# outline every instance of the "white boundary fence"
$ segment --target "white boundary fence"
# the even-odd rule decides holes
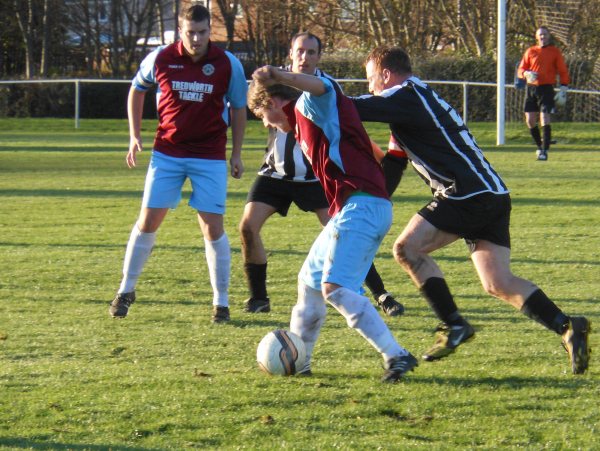
[[[80,100],[81,96],[80,92],[82,83],[111,83],[131,84],[131,80],[107,79],[49,79],[45,80],[8,80],[4,81],[0,80],[0,85],[11,84],[56,84],[60,83],[64,84],[73,83],[75,88],[74,99],[74,112],[75,128],[79,128],[80,116]]]
[[[102,83],[130,84],[132,80],[106,79],[48,79],[46,80],[0,80],[0,85],[19,84],[44,84],[61,83],[66,84],[70,83],[74,84],[74,127],[79,129],[80,115],[81,84]],[[424,81],[432,85],[453,85],[462,87],[462,105],[463,119],[466,124],[468,115],[468,93],[469,87],[496,87],[497,83],[487,82],[455,81],[442,81],[438,80],[432,81]],[[600,96],[600,91],[594,91],[575,89],[569,89],[569,94],[586,94],[596,96]],[[366,83],[366,79],[338,79],[338,83]],[[511,89],[515,89],[514,85],[506,83],[505,88]]]
[[[487,87],[494,88],[498,85],[493,82],[482,82],[460,81],[456,81],[424,80],[424,82],[430,85],[453,85],[462,87],[462,101],[463,121],[467,124],[468,112],[468,93],[469,87]],[[596,91],[576,89],[569,88],[568,94],[585,94],[597,96],[600,101],[600,91]],[[339,79],[338,82],[342,83],[346,82],[363,83],[367,83],[366,79]],[[514,84],[505,84],[505,88],[516,90]]]

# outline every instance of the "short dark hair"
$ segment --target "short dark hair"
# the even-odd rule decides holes
[[[412,73],[412,68],[410,58],[407,52],[401,48],[397,47],[380,46],[373,49],[368,55],[365,61],[365,65],[372,60],[378,70],[387,69],[394,73],[404,75]]]
[[[248,103],[248,107],[256,116],[261,117],[258,113],[259,110],[268,106],[269,104],[269,100],[275,97],[285,100],[289,100],[293,101],[297,100],[302,93],[298,90],[289,86],[281,84],[275,84],[268,86],[252,81],[250,84],[247,95]]]
[[[186,20],[197,22],[207,21],[210,26],[210,11],[206,7],[201,4],[195,3],[190,4],[190,3],[185,1],[181,3],[181,7],[178,18],[180,22]]]
[[[304,31],[306,32],[300,32],[295,34],[291,39],[290,44],[290,49],[294,44],[297,39],[301,37],[304,37],[316,40],[318,45],[318,53],[320,54],[322,51],[322,43],[320,38],[312,33],[308,32]]]

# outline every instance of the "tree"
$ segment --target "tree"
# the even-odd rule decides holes
[[[495,36],[496,32],[495,8],[496,4],[485,0],[472,0],[468,2],[463,0],[458,0],[455,2],[439,2],[440,8],[447,20],[446,22],[448,29],[453,36],[458,48],[467,54],[481,57],[487,53],[496,46]]]
[[[125,74],[129,75],[137,61],[137,41],[140,36],[148,37],[155,28],[158,17],[156,13],[160,0],[112,0],[108,2],[101,0],[77,0],[69,3],[71,13],[69,27],[80,37],[86,57],[88,74],[100,75],[107,73],[115,77],[120,77]]]
[[[14,2],[14,11],[22,37],[25,50],[25,78],[30,79],[35,75],[34,52],[34,42],[35,38],[34,31],[35,27],[34,23],[33,4],[33,0],[27,0],[23,2],[16,0]]]
[[[235,34],[249,43],[254,57],[254,63],[258,66],[266,63],[279,65],[284,63],[288,55],[289,41],[292,35],[299,31],[301,23],[299,9],[307,4],[301,0],[265,0],[258,2],[251,0],[240,0],[244,24]]]
[[[236,17],[240,8],[240,0],[215,0],[216,2],[222,17],[223,23],[226,29],[227,39],[226,44],[226,48],[231,50],[234,39]]]

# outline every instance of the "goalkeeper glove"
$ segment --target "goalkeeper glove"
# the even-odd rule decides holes
[[[516,78],[515,81],[514,85],[516,89],[521,90],[519,89],[524,89],[526,85],[526,80],[521,78]]]
[[[538,76],[537,72],[531,71],[526,71],[525,70],[524,75],[526,79],[529,84],[532,84],[537,80]]]
[[[554,100],[556,105],[560,107],[564,107],[566,105],[567,95],[567,86],[562,85],[560,88],[559,92],[555,95]]]

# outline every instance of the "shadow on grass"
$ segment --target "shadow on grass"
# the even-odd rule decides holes
[[[16,437],[13,438],[10,437],[6,438],[0,438],[0,446],[4,446],[16,449],[54,450],[80,450],[103,451],[110,449],[116,449],[128,451],[160,451],[160,448],[135,447],[119,445],[98,445],[69,443],[65,443],[50,441],[45,441]]]
[[[51,197],[71,197],[94,198],[135,197],[141,199],[142,192],[139,190],[129,190],[125,191],[117,190],[88,190],[66,189],[0,189],[0,196],[27,197],[38,197],[42,196]],[[560,206],[580,206],[585,207],[598,205],[597,199],[568,199],[512,197],[513,204],[518,205],[551,205],[555,207]],[[392,201],[401,203],[412,202],[421,202],[424,204],[430,201],[431,197],[419,196],[409,196],[401,194],[392,197]],[[245,201],[248,193],[244,192],[228,191],[227,195],[228,199],[240,199]],[[182,194],[182,198],[187,199],[190,195],[189,191],[184,190]]]
[[[44,144],[32,145],[25,145],[21,144],[15,145],[5,144],[7,145],[0,145],[0,152],[56,152],[65,153],[70,152],[74,153],[97,152],[109,153],[122,152],[127,146],[125,145],[115,144],[104,146],[87,146],[83,147],[79,146],[49,146]]]
[[[564,389],[591,387],[596,385],[595,381],[575,377],[571,378],[555,377],[541,377],[537,376],[523,377],[514,376],[504,377],[487,377],[476,374],[472,378],[445,376],[428,376],[414,377],[410,379],[410,383],[468,388],[474,387],[476,388],[487,387],[491,389],[503,388],[514,389],[532,388],[547,389],[548,387]]]
[[[231,314],[231,318],[229,322],[213,325],[217,327],[254,328],[258,327],[268,329],[287,329],[289,326],[289,319],[279,320],[273,316],[266,314],[253,314],[243,311],[243,306],[237,302],[230,306]],[[135,308],[141,310],[147,307],[161,305],[174,307],[181,306],[194,306],[204,309],[208,319],[210,314],[211,304],[208,299],[204,302],[200,301],[158,300],[160,301],[143,299],[135,302]],[[83,300],[87,303],[102,306],[107,306],[107,310],[111,299],[93,299],[91,300]],[[106,312],[107,319],[112,320],[118,323],[122,321],[127,322],[127,318],[110,318]],[[184,324],[188,322],[171,318],[167,318],[169,321]],[[166,317],[161,316],[158,321],[163,322]],[[145,320],[150,322],[154,320],[146,316]],[[284,311],[282,306],[282,312]]]
[[[0,241],[0,247],[30,247],[92,249],[123,249],[126,243],[116,244],[104,244],[100,243],[94,244],[61,243],[38,243],[8,242]],[[554,265],[581,265],[600,266],[600,261],[596,260],[558,260],[556,259],[548,260],[525,258],[511,258],[511,263],[536,264],[546,264],[551,263]],[[166,251],[199,251],[205,249],[200,245],[181,246],[160,244],[155,247],[155,251],[165,250]],[[268,249],[269,254],[269,258],[278,258],[279,255],[286,256],[307,256],[307,251],[298,251],[290,249],[281,250],[275,249]],[[470,260],[465,249],[465,257],[441,256],[434,256],[434,260],[448,262],[460,262],[471,265]],[[380,249],[380,254],[377,254],[375,261],[382,260],[393,260],[393,254],[384,249]],[[241,254],[241,248],[232,246],[230,251],[234,254]]]
[[[142,199],[142,192],[140,189],[136,190],[88,190],[66,189],[0,189],[0,196],[25,197],[70,197],[93,198],[125,198],[132,197]],[[227,195],[228,199],[245,200],[248,194],[244,192],[233,192],[229,191]],[[185,189],[182,193],[182,203],[186,203],[191,193]]]

